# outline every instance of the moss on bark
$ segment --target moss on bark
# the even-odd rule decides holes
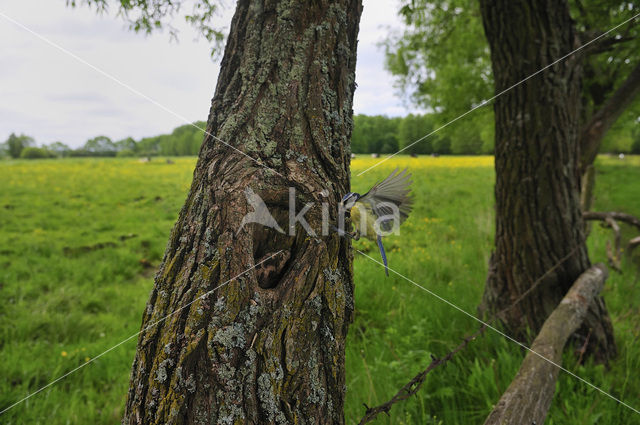
[[[247,186],[261,197],[278,220],[288,215],[288,187],[297,188],[297,206],[316,201],[318,207],[305,216],[310,225],[319,231],[321,221],[320,202],[327,201],[334,212],[341,195],[349,190],[350,137],[357,36],[361,5],[359,0],[298,2],[239,0],[232,24],[206,129],[211,135],[205,137],[189,194],[173,230],[143,318],[143,329],[224,283],[222,287],[140,334],[123,424],[173,423],[239,424],[274,423],[343,423],[344,371],[344,342],[353,311],[352,257],[348,241],[334,235],[310,238],[299,226],[291,237],[251,223],[240,230],[242,217],[252,210],[244,196]],[[228,144],[249,155],[275,172],[236,152]],[[244,274],[246,269],[275,254],[274,258]],[[281,228],[289,228],[281,219]]]

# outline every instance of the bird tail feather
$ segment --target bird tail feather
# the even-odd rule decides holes
[[[379,234],[377,237],[377,242],[381,255],[385,268],[386,277],[387,276],[389,276],[387,260],[381,237]]]

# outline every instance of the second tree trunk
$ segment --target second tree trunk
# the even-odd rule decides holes
[[[590,267],[580,206],[580,186],[578,130],[582,71],[580,55],[573,55],[499,96],[494,105],[496,124],[495,158],[496,178],[496,226],[495,251],[491,259],[490,270],[480,311],[497,312],[508,306],[565,257],[569,257],[544,278],[540,286],[510,310],[504,322],[508,330],[515,338],[530,341],[579,275]],[[523,80],[578,47],[577,40],[567,2],[563,0],[481,0],[481,9],[485,30],[490,46],[496,94]],[[589,338],[590,351],[603,361],[616,354],[612,327],[603,299],[598,297],[579,332],[583,339]]]

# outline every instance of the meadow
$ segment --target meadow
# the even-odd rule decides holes
[[[171,229],[190,185],[195,158],[175,158],[173,165],[158,157],[146,164],[133,159],[108,159],[0,161],[0,406],[0,410],[139,331],[144,308]],[[358,178],[357,174],[379,160],[360,156],[352,162],[352,190],[363,192],[396,167],[408,167],[414,175],[415,210],[398,235],[385,241],[390,267],[473,315],[482,294],[494,233],[493,196],[493,157],[393,158]],[[345,416],[348,424],[357,423],[364,412],[363,403],[372,406],[385,401],[431,361],[431,355],[442,356],[479,327],[477,322],[394,273],[387,278],[381,265],[355,254],[355,316],[347,341],[347,386]],[[433,371],[418,395],[393,407],[390,417],[379,417],[379,424],[458,424],[481,423],[514,376],[525,354],[519,347],[490,330],[447,364]],[[136,343],[135,337],[1,416],[1,424],[117,424],[122,414]],[[620,354],[609,368],[589,362],[579,366],[571,350],[566,350],[562,366],[638,409],[640,405],[640,313],[640,276],[637,262],[625,258],[622,274],[611,272],[603,293],[614,324]],[[562,371],[547,424],[640,424],[640,416]],[[595,210],[617,210],[640,216],[640,157],[598,158]],[[606,261],[605,246],[612,233],[594,224],[588,242],[592,262]],[[353,246],[379,260],[375,243],[360,239]],[[625,227],[628,236],[635,233]]]

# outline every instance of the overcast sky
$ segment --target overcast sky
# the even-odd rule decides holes
[[[84,6],[74,9],[66,7],[65,0],[4,0],[0,5],[0,51],[3,55],[0,70],[0,143],[13,132],[31,135],[39,145],[59,141],[74,147],[81,146],[88,138],[104,134],[116,140],[129,136],[136,138],[166,133],[188,121],[205,120],[217,79],[219,60],[211,61],[210,46],[189,27],[180,25],[179,42],[170,42],[168,34],[160,33],[148,37],[128,31],[124,22],[115,16],[99,16]],[[384,55],[377,43],[385,38],[389,28],[400,28],[400,22],[397,16],[397,0],[365,0],[359,35],[354,113],[401,115],[416,111],[407,108],[393,87],[393,80],[384,67]],[[125,88],[9,20],[14,20],[152,99],[176,115]],[[225,0],[226,8],[216,21],[228,31],[233,11],[233,1]]]

